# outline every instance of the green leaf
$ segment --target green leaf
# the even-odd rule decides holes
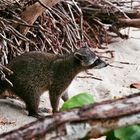
[[[140,129],[139,125],[134,125],[129,127],[123,128],[119,128],[121,129],[114,130],[114,133],[115,137],[121,140],[140,140]]]
[[[88,104],[94,103],[94,101],[93,96],[87,93],[81,93],[79,94],[75,96],[74,96],[63,104],[60,110],[61,111],[67,110],[73,108],[77,107],[81,107]]]
[[[114,134],[114,131],[111,131],[107,133],[106,136],[106,140],[120,140],[116,138]]]

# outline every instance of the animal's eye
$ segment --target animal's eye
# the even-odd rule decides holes
[[[82,60],[86,59],[86,55],[84,55],[80,53],[75,53],[74,55],[77,59]]]

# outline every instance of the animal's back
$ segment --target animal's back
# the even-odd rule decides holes
[[[14,90],[18,90],[18,87],[25,85],[26,85],[28,89],[28,85],[29,86],[39,87],[40,89],[42,88],[43,90],[44,86],[46,86],[50,84],[51,80],[50,78],[52,77],[51,65],[57,58],[57,56],[53,54],[38,52],[31,52],[18,56],[10,62],[7,66],[9,69],[13,71],[13,74],[9,76],[8,75],[8,79],[13,83],[13,88]]]

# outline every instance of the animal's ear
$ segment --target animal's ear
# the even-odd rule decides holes
[[[86,56],[78,52],[75,52],[74,55],[75,58],[79,60],[83,60],[85,57]]]
[[[84,43],[83,48],[89,48],[87,43]]]

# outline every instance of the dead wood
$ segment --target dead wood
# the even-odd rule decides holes
[[[66,140],[70,139],[71,140],[84,138],[86,137],[91,138],[95,138],[99,137],[112,130],[117,128],[124,127],[134,124],[139,124],[140,122],[140,97],[139,93],[137,94],[131,95],[124,98],[117,99],[112,101],[110,100],[86,106],[82,108],[78,108],[63,112],[54,114],[53,116],[50,116],[43,118],[31,123],[24,126],[16,130],[0,135],[0,139],[3,140],[22,140],[41,139],[46,136],[46,140],[53,139],[62,139]]]
[[[131,27],[140,28],[140,18],[138,19],[118,19],[118,24],[117,22],[118,26],[123,27]]]
[[[22,12],[21,17],[22,20],[26,23],[30,25],[34,25],[33,24],[40,15],[44,12],[46,8],[44,8],[41,4],[45,5],[46,6],[51,7],[60,2],[61,1],[63,0],[40,0],[40,2],[37,2],[30,6],[26,8],[26,10]],[[20,27],[20,33],[26,35],[26,34],[30,28],[29,27],[21,26]]]
[[[134,9],[130,10],[124,11],[128,16],[129,17],[132,19],[139,18],[140,18],[140,11],[138,10],[132,10]]]

